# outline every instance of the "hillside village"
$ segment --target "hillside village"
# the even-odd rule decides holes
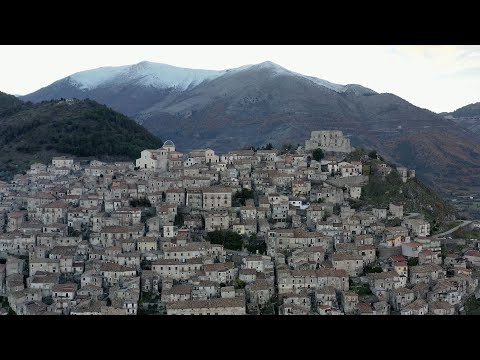
[[[34,163],[25,174],[17,174],[11,182],[0,182],[0,314],[35,315],[244,315],[248,314],[309,315],[443,315],[464,314],[465,302],[478,296],[478,270],[480,259],[477,240],[463,249],[450,252],[443,246],[441,237],[432,235],[433,225],[422,213],[407,212],[403,204],[391,202],[381,207],[368,206],[363,193],[372,176],[398,179],[399,183],[416,182],[415,170],[386,163],[377,153],[363,154],[356,151],[340,130],[314,131],[304,145],[287,152],[269,147],[216,154],[212,149],[199,149],[186,153],[178,152],[172,141],[166,141],[160,149],[144,149],[135,163],[125,162],[106,163],[95,160],[87,162],[68,157],[54,157],[49,165]],[[472,221],[471,228],[480,226]]]

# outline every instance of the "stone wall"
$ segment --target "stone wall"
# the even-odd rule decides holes
[[[338,130],[324,130],[322,131],[312,131],[310,139],[305,141],[305,150],[310,151],[315,149],[320,148],[324,151],[340,152],[349,153],[353,150],[350,143],[350,139],[344,136],[342,131]]]

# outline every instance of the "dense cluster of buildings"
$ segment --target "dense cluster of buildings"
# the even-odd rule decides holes
[[[281,315],[300,314],[328,315],[351,314],[457,314],[466,296],[476,293],[478,282],[473,270],[480,265],[480,252],[473,249],[464,254],[448,254],[442,257],[440,240],[431,236],[429,223],[419,214],[404,214],[402,204],[390,204],[388,208],[372,208],[362,211],[350,208],[350,201],[360,199],[369,178],[364,172],[366,159],[344,161],[351,148],[349,139],[338,131],[315,131],[304,147],[283,155],[275,150],[240,150],[218,155],[211,149],[196,149],[184,155],[169,140],[159,149],[145,149],[135,164],[126,162],[105,163],[97,160],[85,162],[67,157],[54,158],[49,166],[35,162],[25,174],[15,176],[11,183],[0,182],[0,295],[3,299],[0,314],[11,312],[21,315],[60,314],[81,315],[104,314],[174,314],[233,315],[277,313]],[[227,250],[228,244],[210,243],[208,233],[219,230],[225,237],[234,232],[242,237],[243,249]],[[312,160],[311,151],[320,146],[327,156],[320,161]],[[249,242],[264,244],[265,251],[247,252]],[[416,174],[405,168],[396,168],[405,182]],[[376,162],[376,169],[386,175],[394,169],[382,162]],[[242,199],[244,190],[253,195]]]

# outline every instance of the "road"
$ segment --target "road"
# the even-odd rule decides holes
[[[420,213],[410,213],[409,215],[405,216],[405,219],[408,219],[415,218],[421,215]]]
[[[449,230],[439,234],[434,235],[435,237],[439,237],[451,234],[452,233],[458,229],[467,225],[471,224],[473,222],[470,220],[463,220],[462,224],[459,225]]]

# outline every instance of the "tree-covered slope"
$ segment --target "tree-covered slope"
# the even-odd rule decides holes
[[[140,155],[141,150],[148,148],[159,148],[162,144],[161,140],[150,133],[144,128],[129,118],[89,99],[68,101],[62,100],[45,101],[37,104],[27,103],[12,100],[10,95],[0,94],[0,178],[9,178],[15,174],[23,171],[33,162],[38,161],[49,162],[52,156],[63,155],[71,155],[81,157],[93,157],[101,159],[112,159],[133,160]]]
[[[410,179],[405,183],[403,183],[399,174],[394,168],[388,176],[384,177],[372,169],[369,178],[369,184],[362,188],[362,194],[360,203],[367,204],[373,207],[379,207],[386,208],[391,203],[399,205],[403,205],[405,213],[419,213],[424,215],[425,219],[431,222],[432,226],[432,231],[438,231],[447,229],[456,216],[456,212],[453,206],[440,197],[433,191],[416,178]]]

